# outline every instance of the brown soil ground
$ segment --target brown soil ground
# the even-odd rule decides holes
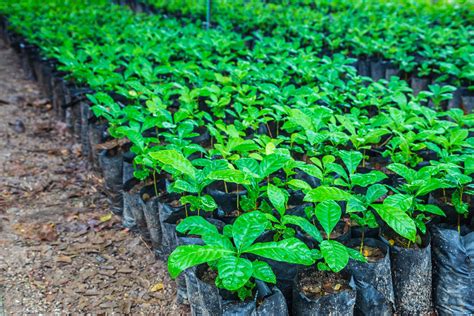
[[[0,42],[0,315],[49,314],[67,313],[181,315],[188,314],[188,308],[175,303],[175,283],[169,278],[164,262],[156,261],[149,248],[139,237],[121,227],[119,218],[110,215],[100,176],[93,173],[81,156],[80,147],[68,133],[64,124],[54,119],[49,100],[43,100],[34,82],[26,80],[15,54]]]

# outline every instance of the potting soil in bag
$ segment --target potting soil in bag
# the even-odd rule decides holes
[[[292,307],[293,315],[302,316],[315,315],[319,315],[323,316],[328,315],[339,315],[343,316],[348,315],[353,315],[354,308],[356,301],[356,295],[355,286],[352,279],[349,283],[349,288],[337,293],[328,294],[323,296],[310,297],[305,294],[301,288],[300,283],[303,275],[305,275],[314,268],[310,268],[299,272],[294,280],[293,293],[293,300]]]
[[[265,316],[269,315],[282,316],[288,315],[286,303],[282,294],[275,286],[272,290],[270,294],[264,297],[259,297],[258,291],[254,298],[243,302],[237,299],[230,300],[228,297],[224,297],[226,291],[222,291],[224,294],[213,284],[210,284],[200,279],[200,275],[203,269],[203,266],[187,270],[185,274],[187,285],[188,295],[191,307],[191,315],[219,316]]]
[[[176,226],[180,221],[188,216],[196,216],[197,212],[186,211],[185,207],[181,205],[177,206],[173,206],[172,200],[176,197],[170,196],[165,198],[161,198],[158,204],[158,208],[161,228],[163,237],[162,242],[162,249],[164,254],[168,255],[177,247],[178,243],[178,235],[176,231]],[[200,216],[204,217],[208,217],[213,214],[209,212],[200,212]],[[214,224],[218,225],[218,228],[225,224],[218,220],[214,220]]]
[[[433,279],[433,288],[435,307],[440,315],[474,315],[474,231],[470,230],[466,227],[462,227],[460,234],[457,229],[444,224],[436,225],[431,228],[432,236]]]
[[[390,253],[393,285],[395,296],[395,303],[396,313],[400,315],[421,315],[433,312],[432,295],[432,271],[431,250],[430,235],[427,233],[424,238],[423,247],[418,249],[400,247],[396,245],[390,247]]]
[[[381,241],[367,237],[364,241],[364,245],[381,250],[384,256],[376,261],[364,263],[357,261],[351,259],[345,269],[353,276],[356,288],[356,304],[355,308],[358,313],[365,315],[392,315],[394,310],[393,306],[395,301],[393,289],[390,260],[389,249],[387,245]],[[350,241],[347,246],[351,247],[360,245],[361,239],[357,238]]]

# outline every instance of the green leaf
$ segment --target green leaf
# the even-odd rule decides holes
[[[350,258],[351,258],[358,261],[363,262],[367,262],[367,260],[365,256],[364,256],[358,251],[354,249],[347,247],[346,246],[346,250],[348,253]]]
[[[175,150],[163,150],[159,151],[150,153],[150,155],[153,159],[157,160],[163,164],[168,165],[182,173],[191,177],[194,178],[196,173],[196,170],[190,161],[187,159],[180,153]]]
[[[269,242],[257,243],[251,246],[244,250],[245,253],[251,253],[265,258],[283,262],[306,265],[310,265],[315,261],[313,261],[311,252],[307,246],[302,242],[295,238],[289,238],[278,242]]]
[[[416,237],[416,226],[414,221],[409,215],[399,208],[382,204],[373,204],[372,206],[382,219],[396,232],[400,235],[414,242]]]
[[[399,163],[395,163],[388,165],[386,168],[394,172],[404,178],[407,182],[411,182],[414,181],[416,175],[416,171],[412,169],[411,169],[404,165]]]
[[[270,201],[277,211],[279,212],[280,216],[284,215],[286,211],[286,207],[288,199],[288,193],[282,189],[281,189],[274,185],[268,183],[267,188],[267,194]]]
[[[407,103],[407,99],[405,95],[403,93],[399,92],[392,96],[392,100],[395,102],[401,107],[405,106]]]
[[[375,170],[365,174],[353,174],[351,177],[351,181],[353,185],[355,185],[363,187],[379,182],[387,177],[385,174],[379,171]]]
[[[460,129],[455,131],[454,131],[451,133],[449,141],[450,145],[460,145],[468,136],[469,131],[466,129]]]
[[[346,201],[351,198],[351,194],[348,192],[335,187],[320,186],[314,189],[313,189],[306,194],[304,201],[311,202],[319,202],[331,200],[334,201]]]
[[[232,231],[234,242],[238,250],[241,251],[245,250],[248,247],[264,232],[269,222],[265,215],[261,212],[257,211],[246,213],[238,217],[235,221],[233,225]]]
[[[322,178],[323,180],[323,174],[321,170],[317,167],[315,165],[307,164],[303,164],[305,165],[300,165],[296,167],[309,175],[321,180]]]
[[[214,210],[217,209],[218,206],[212,196],[208,195],[204,195],[200,197],[200,199],[201,209],[209,212]]]
[[[388,206],[397,207],[404,211],[406,211],[412,206],[413,202],[413,197],[409,195],[399,194],[395,194],[387,196],[384,200],[383,204]]]
[[[203,210],[209,212],[215,210],[217,207],[217,205],[213,198],[209,195],[200,196],[187,195],[180,198],[180,202],[184,205],[186,204],[190,204],[192,210]]]
[[[250,184],[250,181],[246,179],[245,173],[239,170],[229,169],[225,169],[227,170],[217,170],[210,173],[207,177],[212,180],[219,180],[227,182],[239,184],[244,185]]]
[[[250,158],[242,158],[235,161],[236,166],[242,171],[248,170],[249,171],[254,174],[259,174],[259,168],[260,168],[257,160]]]
[[[168,269],[171,276],[173,278],[177,277],[180,273],[188,268],[201,264],[217,260],[227,256],[235,255],[235,252],[231,250],[225,248],[217,247],[209,245],[202,246],[198,245],[185,245],[183,246],[178,246],[170,255],[168,259]]]
[[[217,228],[212,224],[200,216],[189,216],[184,219],[176,226],[176,230],[181,233],[184,234],[198,235],[200,236],[208,234],[218,234]]]
[[[298,216],[290,215],[285,215],[282,220],[283,224],[290,224],[295,225],[299,227],[305,232],[317,241],[321,242],[323,239],[318,229],[311,223],[306,219],[302,217]]]
[[[287,184],[289,187],[295,189],[300,190],[304,192],[311,190],[312,188],[309,184],[302,180],[297,179],[293,179],[289,181],[288,180]]]
[[[218,265],[218,274],[224,288],[230,291],[234,291],[244,286],[248,281],[252,275],[253,269],[252,262],[244,258],[240,258],[232,256],[228,256],[223,258],[219,260]]]
[[[427,194],[435,190],[442,188],[448,188],[449,186],[447,183],[439,179],[433,178],[426,180],[424,185],[420,186],[416,193],[416,196],[422,196]]]
[[[328,240],[332,231],[340,219],[342,214],[341,207],[334,201],[328,200],[318,204],[315,209],[315,213],[316,217],[326,233]]]
[[[386,194],[388,190],[387,189],[384,185],[380,184],[373,184],[375,185],[371,185],[367,190],[366,195],[367,202],[370,204],[374,202]]]
[[[261,261],[256,260],[252,262],[253,268],[253,278],[258,279],[268,283],[275,284],[276,284],[276,277],[272,269],[268,263]]]
[[[181,179],[177,179],[172,185],[174,192],[180,192],[197,193],[199,192],[199,188],[195,186],[195,185]]]
[[[339,155],[344,163],[350,174],[354,174],[358,166],[362,160],[363,158],[363,154],[357,151],[340,151]]]
[[[431,204],[425,204],[427,205],[422,204],[418,204],[417,206],[420,211],[421,209],[421,211],[445,217],[446,215],[442,209],[435,205]]]
[[[474,156],[472,155],[468,156],[467,156],[464,161],[465,174],[468,175],[470,175],[474,173]]]
[[[363,201],[362,201],[358,198],[355,196],[352,197],[352,198],[347,201],[346,210],[347,213],[362,212],[364,212],[367,208]]]
[[[272,154],[265,157],[264,158],[260,165],[260,168],[259,173],[262,178],[264,178],[277,171],[283,168],[285,164],[289,161],[289,158],[286,156],[278,154]]]
[[[347,264],[349,260],[349,255],[345,246],[338,242],[333,240],[324,240],[320,245],[320,249],[324,259],[326,263],[332,271],[337,272],[341,271]]]

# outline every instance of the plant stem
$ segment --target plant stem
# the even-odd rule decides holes
[[[460,215],[458,212],[457,217],[457,227],[458,233],[460,236]]]
[[[364,255],[363,254],[364,243],[365,233],[365,226],[362,231],[362,234],[360,248],[360,254]]]
[[[156,169],[155,171],[154,169],[153,174],[154,190],[156,198],[159,194],[158,193],[157,185],[156,176]]]
[[[270,128],[268,122],[265,122],[266,128],[267,126],[269,136],[272,138],[273,138]]]
[[[241,210],[240,209],[240,203],[239,205],[240,201],[239,186],[239,184],[237,184],[237,190],[236,188],[237,196],[237,211]]]
[[[225,193],[226,191],[227,195],[229,193],[228,190],[227,184],[225,180],[224,182]]]
[[[200,216],[200,208],[198,208],[197,211],[197,215]],[[198,193],[198,198],[201,198],[201,192]]]

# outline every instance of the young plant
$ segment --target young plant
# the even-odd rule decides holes
[[[353,249],[346,246],[335,240],[331,240],[330,237],[333,230],[341,218],[342,214],[341,208],[338,203],[332,200],[325,200],[318,204],[314,210],[314,214],[324,230],[326,234],[327,238],[319,243],[319,257],[317,251],[313,252],[316,254],[315,258],[323,260],[317,263],[318,270],[338,272],[345,268],[350,258],[364,262],[366,262],[365,257]]]
[[[272,184],[267,184],[267,196],[274,208],[276,209],[278,216],[275,216],[269,213],[265,214],[271,222],[276,233],[273,239],[276,241],[283,237],[284,238],[293,237],[295,234],[295,230],[288,225],[295,225],[318,242],[322,242],[322,237],[318,229],[311,223],[307,219],[300,216],[286,214],[288,199],[288,192]]]
[[[235,220],[234,224],[225,226],[223,235],[219,233],[217,228],[201,217],[192,216],[185,219],[177,226],[177,230],[182,233],[187,233],[200,236],[205,245],[188,245],[178,246],[171,254],[168,259],[168,268],[170,275],[174,278],[188,268],[206,263],[212,268],[217,269],[218,276],[216,280],[216,286],[238,294],[242,301],[250,296],[248,283],[253,283],[253,279],[261,280],[270,283],[276,283],[276,277],[268,263],[258,260],[247,259],[249,254],[268,259],[295,264],[309,265],[313,263],[312,253],[304,243],[295,238],[290,238],[275,242],[255,242],[271,224],[262,212],[254,211],[240,216]]]
[[[421,241],[416,239],[416,230],[417,228],[422,234],[426,234],[426,222],[434,216],[445,216],[445,213],[437,206],[426,202],[424,198],[426,195],[438,189],[447,188],[451,186],[445,179],[436,178],[439,172],[438,168],[431,166],[424,167],[417,171],[399,163],[395,163],[388,166],[387,168],[402,177],[406,182],[396,187],[391,187],[395,194],[388,196],[381,205],[374,207],[384,221],[403,237],[407,238],[410,242]],[[417,227],[414,231],[412,222],[406,218],[407,214]]]
[[[456,162],[463,162],[464,168],[454,163],[437,163],[434,165],[440,168],[446,180],[454,190],[451,195],[451,199],[449,201],[445,190],[443,188],[443,202],[447,205],[451,205],[455,210],[457,214],[457,229],[460,234],[461,222],[461,217],[467,218],[469,211],[469,204],[465,201],[467,196],[472,196],[473,194],[472,174],[474,173],[474,155],[465,155],[460,157],[456,157]]]
[[[363,154],[357,151],[340,151],[339,156],[347,169],[345,169],[340,165],[336,163],[329,164],[329,169],[336,173],[340,177],[335,180],[333,184],[347,188],[351,193],[355,186],[364,187],[378,182],[388,177],[380,171],[376,170],[372,170],[367,173],[357,173],[357,169],[362,161],[363,159]]]
[[[365,232],[367,228],[376,228],[379,226],[377,222],[376,218],[373,212],[377,205],[374,203],[387,194],[388,190],[384,185],[380,184],[374,184],[367,188],[365,195],[357,194],[352,196],[347,203],[346,212],[350,215],[351,221],[355,222],[358,226],[362,228],[362,234],[361,239],[360,252],[362,253],[364,245]]]
[[[189,204],[192,211],[198,211],[202,210],[210,212],[216,209],[217,205],[212,196],[202,193],[206,186],[214,181],[208,178],[210,170],[223,167],[222,161],[209,162],[206,167],[202,169],[198,169],[186,158],[179,152],[175,150],[159,150],[149,154],[150,158],[158,162],[162,169],[171,174],[175,180],[169,189],[169,192],[184,193],[190,193],[190,195],[182,196],[180,200],[183,205]]]

